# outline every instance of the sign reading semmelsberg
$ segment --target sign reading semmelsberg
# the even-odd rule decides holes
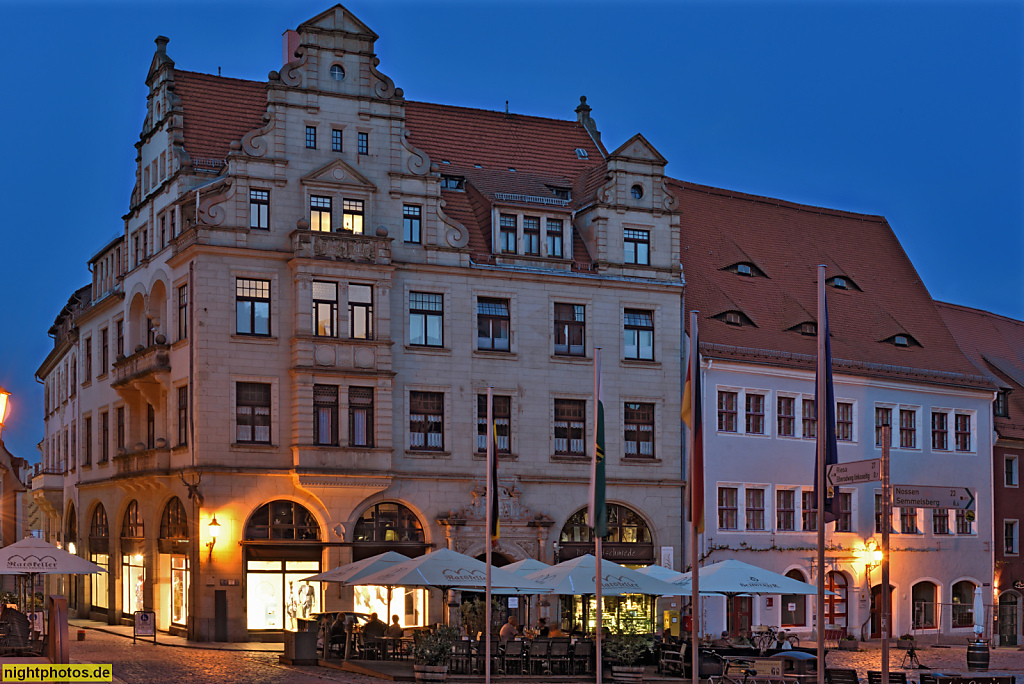
[[[969,489],[960,487],[892,485],[892,506],[897,507],[941,508],[956,509],[972,509],[975,499]]]

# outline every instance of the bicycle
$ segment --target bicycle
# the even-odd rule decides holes
[[[750,679],[757,676],[756,670],[750,668],[751,662],[738,659],[729,659],[714,651],[705,649],[701,652],[718,660],[722,667],[722,673],[717,675],[711,675],[709,678],[709,684],[751,684]],[[742,668],[740,672],[730,675],[730,671],[736,668]],[[742,679],[737,678],[737,674],[743,674]]]
[[[787,635],[785,631],[768,625],[763,630],[753,634],[751,638],[754,645],[762,655],[780,642],[788,642],[792,648],[796,648],[800,646],[800,641],[798,637],[794,635]]]

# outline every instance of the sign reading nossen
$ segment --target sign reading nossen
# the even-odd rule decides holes
[[[892,485],[892,506],[897,507],[965,509],[972,509],[975,499],[969,489],[960,487]]]

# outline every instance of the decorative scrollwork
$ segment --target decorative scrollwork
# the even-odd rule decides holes
[[[276,117],[274,111],[269,111],[263,116],[264,126],[249,132],[244,135],[241,141],[243,151],[250,156],[261,157],[265,155],[269,150],[269,145],[264,137],[273,130],[276,124]]]
[[[408,160],[408,166],[410,173],[417,175],[425,175],[430,169],[431,162],[427,153],[415,147],[408,139],[410,134],[408,129],[403,129],[402,142],[404,148],[411,154]]]
[[[379,57],[374,57],[370,66],[370,72],[378,79],[374,87],[374,94],[381,99],[390,99],[395,96],[395,88],[393,80],[376,69],[380,62]]]
[[[465,226],[458,222],[450,218],[444,213],[443,208],[447,203],[443,200],[439,200],[437,207],[437,214],[448,229],[445,238],[448,245],[455,248],[462,248],[468,245],[469,233]]]
[[[202,223],[215,226],[221,225],[227,216],[227,212],[221,205],[233,195],[233,183],[231,179],[227,179],[222,187],[216,193],[206,196],[201,195],[199,214],[199,218]]]
[[[678,205],[678,201],[675,195],[670,190],[667,180],[663,179],[662,181],[661,188],[663,195],[663,206],[666,211],[672,211],[676,209]]]
[[[302,75],[301,68],[308,62],[308,53],[305,46],[299,46],[294,53],[299,58],[289,62],[281,68],[280,79],[283,84],[294,87],[299,86],[302,82]]]

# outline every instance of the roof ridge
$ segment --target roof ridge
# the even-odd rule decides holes
[[[258,85],[267,85],[267,81],[248,79],[211,74],[203,72],[180,69],[174,69],[174,73],[189,74],[187,75],[201,76],[228,81],[234,81]]]
[[[810,213],[857,219],[879,223],[889,224],[884,216],[836,209],[801,203],[765,195],[760,195],[706,185],[669,177],[665,177],[668,182],[684,190],[688,189],[740,199],[777,206],[781,206]]]
[[[406,104],[435,106],[450,109],[459,109],[500,115],[505,116],[556,122],[563,123],[581,125],[578,121],[571,119],[564,119],[511,112],[506,112],[499,110],[493,110],[476,107],[471,107],[460,105],[447,104],[414,100],[406,100]]]
[[[1024,321],[986,310],[970,306],[937,300],[934,300],[936,306],[943,307],[981,314],[1000,319],[1013,324],[1024,326]]]

